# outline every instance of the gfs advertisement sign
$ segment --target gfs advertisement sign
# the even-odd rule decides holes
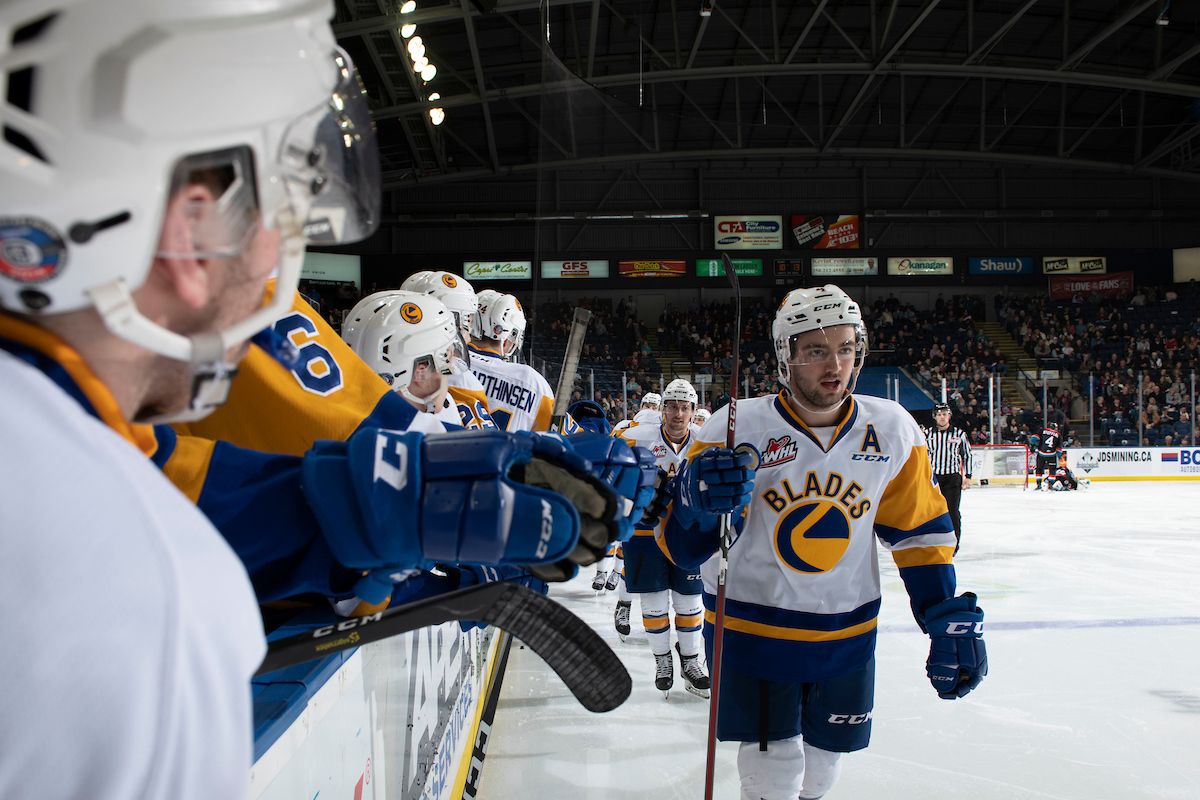
[[[736,250],[750,250],[783,249],[783,216],[714,216],[714,242],[717,249]]]
[[[648,278],[681,277],[687,274],[687,262],[683,260],[649,260],[624,260],[618,262],[618,274],[623,277]]]
[[[888,275],[898,276],[947,275],[953,275],[953,259],[949,257],[904,257],[904,258],[888,258]]]
[[[541,261],[541,277],[547,279],[570,278],[605,278],[609,276],[609,260],[567,260],[563,261]]]

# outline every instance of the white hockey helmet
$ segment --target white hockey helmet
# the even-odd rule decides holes
[[[196,209],[195,245],[188,254],[211,257],[238,255],[261,212],[264,224],[286,234],[278,295],[280,311],[289,308],[304,244],[300,231],[321,242],[352,241],[369,235],[377,221],[379,177],[373,130],[353,64],[336,46],[327,22],[328,5],[310,0],[268,0],[248,6],[231,0],[202,3],[86,0],[67,4],[43,2],[9,3],[0,8],[0,27],[13,33],[1,48],[9,90],[2,121],[8,130],[0,165],[6,191],[0,201],[0,305],[27,314],[55,314],[97,305],[110,312],[114,283],[126,294],[143,284],[153,257],[171,246],[160,240],[161,219],[171,189],[197,170],[224,172],[223,192],[210,209]],[[107,318],[109,324],[148,348],[172,357],[191,358],[186,341],[169,333],[154,336],[149,321]],[[243,339],[267,326],[273,314],[258,313],[264,320]]]
[[[698,408],[695,412],[693,420],[696,424],[702,426],[711,416],[711,412],[706,408]]]
[[[464,337],[469,338],[472,334],[474,319],[478,312],[477,296],[471,284],[464,278],[445,271],[430,271],[419,274],[424,276],[411,290],[428,294],[440,300],[456,318]]]
[[[842,325],[854,326],[854,371],[850,387],[856,382],[868,349],[867,335],[859,305],[837,286],[830,284],[821,287],[796,289],[786,295],[777,311],[772,327],[772,335],[778,366],[779,379],[786,385],[790,385],[790,363],[793,363],[792,342],[797,335]]]
[[[640,408],[652,408],[656,409],[660,407],[662,403],[662,397],[659,393],[645,393],[642,397],[640,403]]]
[[[347,314],[342,324],[341,335],[344,341],[353,349],[357,349],[357,343],[367,320],[382,310],[390,299],[404,290],[389,289],[374,293],[360,300]]]
[[[526,327],[526,318],[520,303],[515,296],[508,294],[499,294],[485,306],[480,305],[480,325],[485,339],[490,339],[501,343],[502,355],[510,357],[520,351]],[[511,344],[511,349],[506,348],[506,343]]]
[[[395,292],[364,321],[352,347],[359,356],[400,394],[431,412],[441,410],[432,407],[433,400],[447,388],[448,378],[454,374],[452,354],[458,335],[454,318],[442,303],[432,296],[400,290]],[[440,377],[439,388],[427,396],[418,396],[409,390],[416,367],[422,362],[427,363]]]
[[[682,401],[691,403],[694,409],[698,401],[698,395],[691,383],[683,379],[673,379],[666,387],[662,394],[662,402],[673,400]]]
[[[404,291],[422,292],[428,277],[432,272],[428,270],[424,270],[413,273],[404,279],[400,287]]]
[[[0,161],[0,307],[23,314],[48,315],[95,307],[112,332],[155,353],[194,364],[195,384],[191,418],[223,400],[231,371],[224,352],[269,326],[291,307],[307,241],[346,242],[366,238],[378,223],[380,172],[373,128],[362,88],[349,57],[337,48],[329,23],[331,4],[312,0],[212,0],[205,2],[123,0],[29,1],[0,4],[0,78],[9,88],[0,115],[5,132]],[[260,224],[282,233],[276,290],[268,305],[224,329],[187,338],[143,316],[131,294],[145,283],[155,256],[234,257],[244,252]],[[219,198],[187,209],[190,226],[175,242],[160,239],[168,199],[201,173]]]
[[[483,327],[483,319],[489,307],[497,298],[501,296],[500,292],[489,288],[477,292],[476,297],[477,306],[475,319],[473,323],[471,334],[472,338],[479,339],[485,338]]]

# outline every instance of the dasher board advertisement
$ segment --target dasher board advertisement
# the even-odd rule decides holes
[[[736,250],[754,250],[783,249],[783,216],[752,215],[714,216],[714,242],[717,249]]]
[[[541,277],[550,279],[567,278],[604,278],[609,277],[609,260],[554,260],[541,262]]]
[[[469,281],[486,280],[528,279],[532,278],[532,261],[477,261],[463,263],[464,275]]]
[[[756,258],[751,259],[743,258],[731,258],[737,276],[763,276],[763,260]],[[722,259],[707,259],[696,259],[696,275],[700,277],[724,277],[726,273]]]
[[[874,257],[855,258],[851,257],[812,257],[811,262],[811,273],[813,277],[871,276],[877,276],[879,272],[878,259]]]
[[[905,257],[888,259],[888,275],[898,276],[953,275],[953,259],[949,257],[926,257]]]
[[[1107,272],[1106,257],[1092,256],[1081,257],[1073,256],[1042,257],[1043,274],[1076,274],[1103,273]]]
[[[861,245],[861,224],[859,215],[816,214],[793,214],[790,218],[791,231],[799,247],[807,249],[858,249]]]
[[[680,260],[644,259],[646,260],[623,260],[618,262],[618,275],[625,277],[645,278],[650,277],[682,277],[686,275],[687,261]]]

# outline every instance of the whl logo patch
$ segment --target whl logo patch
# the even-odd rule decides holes
[[[797,443],[792,440],[790,435],[784,435],[783,437],[771,439],[762,454],[760,468],[775,466],[794,460],[797,454]]]

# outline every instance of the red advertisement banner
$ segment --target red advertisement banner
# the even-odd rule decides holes
[[[1074,275],[1052,276],[1048,278],[1050,299],[1055,300],[1068,300],[1079,294],[1086,298],[1093,295],[1104,297],[1125,297],[1133,292],[1133,272],[1121,272],[1103,275],[1085,276]]]
[[[644,260],[623,260],[618,262],[618,275],[626,277],[684,277],[687,273],[687,262],[683,260],[669,260],[648,259]]]
[[[790,218],[790,227],[797,243],[801,248],[820,249],[856,249],[860,247],[861,231],[860,217],[856,215],[803,215],[793,214]]]

